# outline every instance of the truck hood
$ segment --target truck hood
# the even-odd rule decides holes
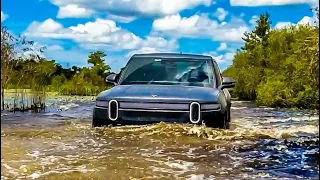
[[[189,86],[169,85],[120,85],[112,88],[108,90],[102,92],[98,95],[97,100],[109,100],[114,99],[120,101],[146,102],[165,102],[169,103],[171,102],[178,103],[178,102],[185,103],[183,102],[189,103],[193,101],[202,102],[217,102],[219,94],[219,90],[214,88],[206,87]]]

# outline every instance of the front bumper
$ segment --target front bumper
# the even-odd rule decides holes
[[[119,108],[118,113],[118,118],[114,121],[109,120],[109,114],[108,107],[102,107],[94,106],[93,117],[96,121],[103,122],[106,124],[114,123],[115,124],[141,124],[150,123],[167,122],[174,123],[172,122],[183,123],[188,123],[190,118],[190,111],[187,109],[178,108],[178,110],[174,110],[170,109],[170,110],[146,109],[133,109],[135,108],[125,109]],[[219,118],[222,113],[221,108],[213,110],[201,110],[201,119],[204,121],[213,121],[217,118]]]

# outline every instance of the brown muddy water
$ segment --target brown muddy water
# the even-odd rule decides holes
[[[207,179],[319,179],[319,140],[318,115],[300,111],[279,110],[268,108],[256,107],[249,102],[234,101],[232,107],[232,117],[231,130],[222,130],[190,125],[160,123],[152,125],[97,128],[91,128],[91,119],[94,103],[91,99],[81,98],[58,98],[48,101],[47,112],[35,114],[27,113],[1,113],[1,179],[158,179],[190,179],[194,180]]]

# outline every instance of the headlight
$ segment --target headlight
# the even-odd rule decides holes
[[[106,101],[96,100],[96,106],[103,107],[108,107],[108,101]]]
[[[205,104],[201,105],[201,110],[216,110],[220,109],[220,104]]]

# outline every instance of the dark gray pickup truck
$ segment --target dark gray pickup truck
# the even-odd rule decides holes
[[[120,75],[114,74],[110,74],[106,79],[107,83],[111,83],[115,85],[113,88],[102,92],[97,96],[93,114],[92,124],[94,128],[107,125],[128,124],[135,124],[165,122],[170,122],[200,124],[204,123],[206,126],[220,128],[229,128],[230,116],[231,97],[227,88],[231,88],[235,86],[235,81],[227,77],[222,77],[218,66],[215,60],[209,56],[173,53],[155,53],[151,54],[137,54],[132,56]]]

